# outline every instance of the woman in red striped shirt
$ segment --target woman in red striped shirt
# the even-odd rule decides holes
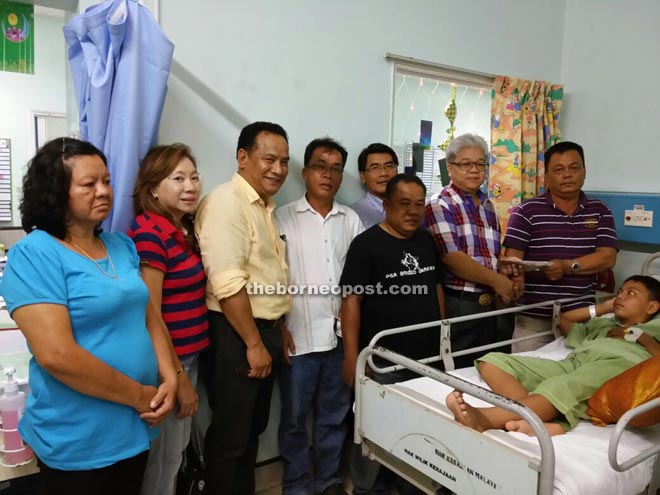
[[[182,453],[190,440],[191,420],[198,408],[198,399],[195,389],[198,371],[198,354],[209,346],[207,311],[205,300],[206,277],[193,231],[193,217],[201,191],[201,183],[195,160],[188,146],[178,143],[154,148],[146,155],[141,165],[134,192],[135,219],[128,233],[135,242],[140,259],[142,278],[149,289],[151,302],[160,313],[168,331],[173,350],[173,357],[179,378],[178,398],[178,412],[171,414],[161,427],[160,437],[152,442],[142,490],[143,495],[174,495],[176,476],[182,460]]]

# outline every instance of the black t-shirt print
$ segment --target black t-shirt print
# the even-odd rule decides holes
[[[437,287],[442,281],[442,268],[433,239],[427,231],[418,229],[410,239],[399,239],[384,231],[378,224],[355,237],[348,251],[340,282],[343,289],[362,296],[359,347],[363,349],[377,332],[385,329],[439,320],[440,312],[437,297]],[[439,353],[439,326],[427,330],[417,331],[388,337],[379,342],[382,346],[412,358],[418,359]]]

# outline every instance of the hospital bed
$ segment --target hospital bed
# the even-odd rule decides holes
[[[354,442],[361,445],[363,454],[383,464],[427,493],[439,493],[443,487],[459,494],[488,494],[591,495],[638,494],[655,495],[660,486],[660,425],[648,428],[626,428],[628,422],[634,417],[660,405],[660,398],[627,412],[617,424],[603,428],[584,421],[567,434],[550,438],[540,419],[527,407],[489,391],[474,367],[444,373],[428,365],[442,359],[446,370],[453,370],[453,361],[449,341],[451,324],[472,319],[484,318],[553,304],[553,319],[558,319],[560,305],[570,300],[560,300],[553,303],[542,303],[382,331],[373,338],[369,346],[360,353],[357,366]],[[516,413],[529,422],[536,434],[535,438],[520,433],[491,430],[481,433],[459,424],[445,405],[445,398],[454,388],[465,392],[466,401],[475,406],[495,405]],[[378,341],[387,335],[441,326],[440,355],[416,361],[379,346]],[[406,368],[420,374],[420,378],[389,385],[380,384],[363,372],[367,363],[373,371],[383,373]],[[560,338],[536,351],[524,354],[560,360],[570,352]],[[502,346],[510,340],[452,354],[456,356]],[[394,364],[383,368],[373,363],[374,355]]]

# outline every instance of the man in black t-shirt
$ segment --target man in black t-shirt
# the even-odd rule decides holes
[[[441,286],[441,265],[431,234],[419,228],[424,214],[425,186],[417,176],[398,174],[388,183],[384,205],[387,219],[357,236],[350,245],[339,284],[346,294],[342,302],[342,330],[345,349],[344,378],[348,386],[353,387],[357,355],[379,331],[396,327],[439,320],[444,302]],[[426,357],[439,350],[438,328],[431,331],[417,331],[388,337],[381,342],[384,347],[415,359]],[[434,338],[438,345],[431,347]]]
[[[344,295],[341,310],[341,322],[345,353],[342,373],[346,385],[354,387],[357,355],[380,330],[438,320],[444,317],[444,298],[441,286],[441,264],[431,235],[420,227],[424,214],[426,188],[421,180],[413,175],[399,174],[388,181],[383,205],[386,213],[386,219],[354,238],[348,251],[340,282]],[[415,359],[431,356],[439,352],[439,327],[387,337],[380,342],[386,348]],[[379,477],[380,465],[361,456],[360,448],[354,445],[351,467],[355,495],[371,493],[384,481]],[[397,483],[401,494],[422,493],[401,479]],[[395,374],[373,376],[380,383],[397,381]]]

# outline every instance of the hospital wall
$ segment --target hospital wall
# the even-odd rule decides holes
[[[280,203],[299,198],[303,191],[300,171],[304,147],[313,138],[329,135],[341,141],[349,151],[348,165],[339,199],[350,203],[361,195],[356,162],[358,153],[368,142],[389,140],[392,69],[383,54],[389,52],[483,72],[557,81],[560,75],[563,1],[523,0],[492,1],[408,0],[338,0],[331,3],[305,0],[289,0],[285,2],[226,0],[196,0],[187,2],[161,1],[163,28],[176,47],[160,134],[161,142],[180,140],[190,144],[199,158],[206,189],[229,178],[235,170],[235,145],[240,128],[253,120],[270,120],[282,124],[289,133],[293,162],[289,178],[277,198]],[[521,37],[521,26],[529,26],[536,40],[554,40],[548,43],[531,43]]]
[[[652,138],[660,132],[660,104],[653,87],[660,74],[654,50],[660,43],[657,22],[660,18],[660,3],[653,0],[567,0],[558,2],[507,0],[503,2],[431,0],[406,1],[340,0],[328,7],[304,0],[289,0],[284,4],[259,0],[252,2],[232,0],[161,1],[161,25],[176,46],[169,89],[160,130],[160,142],[183,141],[191,145],[198,157],[206,190],[229,178],[235,169],[235,142],[241,126],[258,119],[278,121],[289,131],[292,157],[291,175],[276,198],[280,204],[297,198],[303,190],[300,172],[304,145],[315,137],[327,134],[340,140],[349,149],[348,169],[338,199],[349,204],[362,194],[356,171],[356,157],[367,142],[389,140],[391,104],[391,64],[383,58],[385,51],[482,72],[561,82],[566,88],[561,123],[563,138],[584,144],[588,171],[585,190],[659,192],[660,170]],[[616,270],[621,276],[638,271],[637,256],[622,256]]]
[[[12,222],[0,222],[0,226],[20,225],[20,218],[18,212],[18,202],[20,198],[21,181],[25,170],[25,165],[35,152],[34,124],[32,118],[32,111],[42,111],[62,114],[66,112],[65,67],[65,46],[62,34],[62,28],[64,24],[64,12],[40,7],[35,7],[34,23],[35,43],[35,73],[31,75],[0,71],[0,138],[11,138],[12,184],[12,202],[13,218]]]
[[[657,97],[660,66],[657,62],[657,48],[660,44],[660,2],[653,0],[636,0],[632,2],[617,0],[566,0],[561,61],[561,82],[566,86],[565,105],[561,117],[562,139],[579,141],[584,147],[587,171],[585,189],[593,191],[608,191],[653,193],[660,197],[660,158],[658,154],[658,140],[660,133],[660,101]],[[647,250],[660,251],[660,238],[646,240],[655,246],[630,246],[623,243],[615,269],[617,282],[638,271],[646,254],[638,251]],[[615,222],[619,229],[623,224],[623,214],[617,211]],[[653,273],[660,274],[659,263],[653,263]],[[660,221],[660,211],[656,211],[654,229]]]
[[[657,96],[660,67],[658,63],[658,48],[660,44],[660,3],[656,0],[636,0],[629,2],[618,0],[566,0],[561,63],[561,81],[566,87],[565,106],[561,116],[562,137],[580,142],[585,148],[587,167],[587,181],[585,186],[587,190],[660,193],[660,158],[658,152],[658,140],[660,136],[660,100]]]

